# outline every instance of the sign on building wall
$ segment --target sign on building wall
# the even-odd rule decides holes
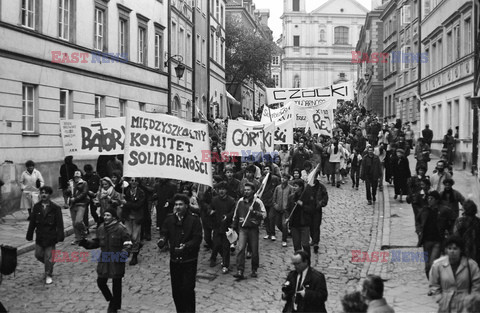
[[[82,119],[74,120],[60,120],[61,133],[65,155],[80,156],[110,155],[123,154],[125,135],[125,117],[117,118]]]
[[[212,178],[211,163],[201,161],[202,151],[211,149],[207,124],[190,122],[170,115],[149,113],[129,109],[127,113],[124,164],[124,170],[125,176],[134,177],[156,177],[177,179],[212,186]]]
[[[266,91],[268,104],[293,102],[297,105],[306,107],[324,104],[327,100],[334,99],[353,100],[354,96],[353,81],[349,81],[344,83],[323,87],[301,88],[267,88]]]

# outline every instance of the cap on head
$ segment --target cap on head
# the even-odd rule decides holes
[[[73,175],[74,179],[76,177],[80,177],[81,179],[82,175],[80,171],[75,171],[74,176]]]

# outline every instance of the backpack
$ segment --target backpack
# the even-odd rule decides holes
[[[17,265],[17,248],[11,246],[5,245],[1,245],[1,256],[0,269],[0,273],[4,275],[8,275],[12,274],[15,270]]]

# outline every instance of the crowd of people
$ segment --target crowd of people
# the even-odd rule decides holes
[[[123,176],[122,156],[100,156],[95,171],[92,164],[85,165],[82,171],[75,165],[71,156],[66,157],[60,169],[59,185],[63,192],[65,208],[70,210],[76,238],[72,243],[88,249],[100,248],[105,252],[129,252],[129,266],[136,266],[144,241],[152,241],[152,222],[160,235],[157,245],[161,251],[169,251],[173,298],[178,312],[195,312],[195,279],[201,242],[210,255],[210,267],[220,266],[223,274],[231,272],[230,257],[236,250],[236,269],[233,276],[238,282],[245,278],[246,259],[251,259],[251,277],[258,277],[260,264],[259,238],[277,242],[277,229],[281,235],[279,241],[282,248],[293,247],[292,265],[296,268],[288,276],[282,288],[286,312],[324,312],[328,294],[324,275],[310,267],[311,255],[319,252],[323,208],[328,205],[328,184],[335,188],[348,188],[348,176],[353,190],[359,190],[360,179],[365,182],[366,203],[373,206],[377,199],[377,191],[382,192],[383,180],[394,185],[394,200],[410,202],[414,213],[418,244],[429,254],[425,270],[432,286],[431,293],[449,297],[455,283],[459,291],[465,287],[439,264],[447,264],[458,272],[467,265],[471,275],[470,289],[475,291],[480,283],[478,273],[480,221],[476,216],[477,206],[453,187],[452,172],[454,141],[450,130],[444,138],[445,147],[432,175],[426,176],[430,159],[433,134],[427,124],[420,138],[416,138],[408,123],[382,124],[376,116],[348,101],[336,110],[336,121],[331,137],[314,135],[298,128],[294,136],[295,144],[278,146],[273,154],[224,159],[219,157],[225,149],[225,128],[217,127],[211,139],[213,187],[173,179],[128,177]],[[33,231],[37,229],[35,257],[45,264],[46,284],[52,283],[53,268],[52,255],[56,243],[64,241],[61,208],[51,201],[52,189],[44,184],[44,179],[31,160],[22,176],[22,208],[28,209],[30,222],[26,239],[33,240]],[[109,305],[109,311],[114,312],[121,308],[121,293],[125,262],[99,262],[97,283]],[[380,312],[391,312],[383,297],[383,284],[378,277],[368,277],[363,292],[346,295],[342,302],[345,312],[364,312],[376,306],[385,308]],[[96,236],[89,236],[89,214],[95,220]],[[409,154],[415,155],[415,175],[410,174]],[[107,287],[107,278],[113,279],[113,293]],[[266,234],[260,234],[263,226]],[[447,255],[441,258],[443,250]]]

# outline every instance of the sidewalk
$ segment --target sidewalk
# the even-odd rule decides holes
[[[28,214],[27,211],[21,211],[19,210],[0,219],[0,245],[9,245],[17,248],[17,256],[35,249],[35,240],[29,243],[26,239],[26,234],[28,229],[29,221],[27,221]],[[64,201],[63,197],[58,197],[51,200],[62,207],[63,218],[65,233],[65,238],[73,233],[73,229],[70,214],[70,210],[63,208]],[[88,224],[93,226],[94,221],[91,217]]]
[[[423,262],[402,262],[398,263],[388,263],[383,265],[382,278],[389,280],[385,282],[385,296],[388,302],[395,310],[395,312],[436,312],[438,307],[433,297],[428,297],[427,294],[429,285],[425,273]],[[411,205],[406,203],[405,198],[403,203],[393,199],[394,193],[393,185],[384,184],[384,196],[385,206],[384,229],[389,228],[388,235],[383,237],[382,244],[382,248],[390,252],[394,249],[402,251],[416,252],[421,253],[424,249],[416,247],[418,239],[414,226],[414,214]],[[467,198],[471,198],[479,204],[473,195],[478,195],[477,185],[474,177],[469,172],[458,169],[454,169],[453,178],[455,182],[453,188],[458,190]],[[429,169],[427,175],[431,175],[439,158],[435,157],[429,163]],[[412,176],[415,172],[415,167],[416,161],[413,156],[409,156],[409,160]]]

